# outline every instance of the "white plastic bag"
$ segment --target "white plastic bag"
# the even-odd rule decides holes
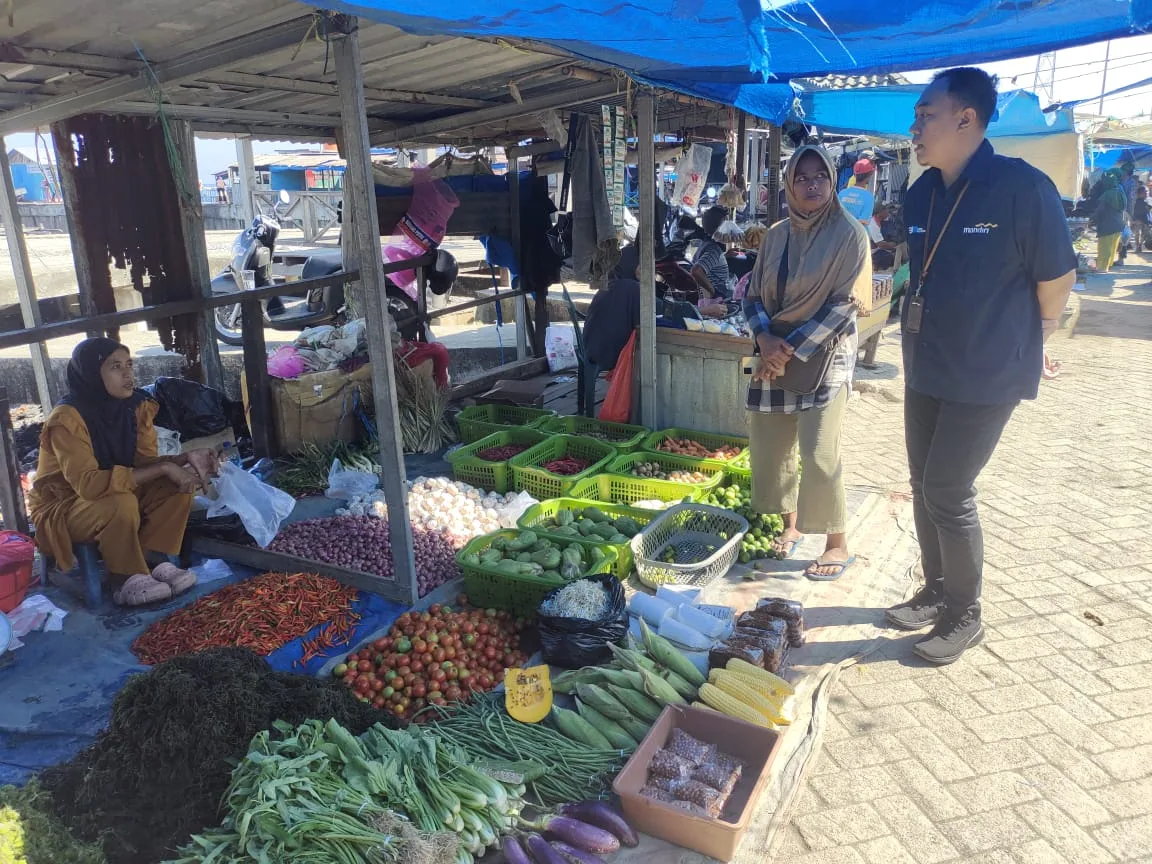
[[[546,335],[546,353],[550,371],[554,373],[567,369],[577,368],[578,364],[578,359],[575,347],[575,336],[572,324],[555,324],[547,326]]]
[[[499,520],[503,528],[513,529],[518,527],[518,520],[528,509],[539,502],[527,492],[521,491],[513,500],[499,508]]]
[[[158,453],[159,456],[171,456],[181,454],[182,450],[179,432],[158,426],[154,426],[157,435]]]
[[[326,497],[339,500],[348,500],[359,497],[365,497],[369,495],[378,487],[379,478],[376,474],[357,470],[344,468],[338,459],[334,459],[328,477],[328,487],[325,493]]]
[[[711,148],[698,144],[693,144],[686,155],[680,158],[676,170],[677,174],[673,202],[677,205],[695,209],[705,188],[711,164],[712,154]]]
[[[261,548],[266,548],[275,537],[282,522],[294,510],[295,500],[291,495],[264,482],[230,462],[222,462],[218,476],[213,479],[213,485],[217,495],[216,500],[210,501],[207,510],[207,518],[233,513],[238,515],[247,531]]]

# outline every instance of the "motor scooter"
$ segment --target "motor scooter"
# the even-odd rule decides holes
[[[279,220],[280,206],[290,203],[289,195],[282,190],[273,216],[259,215],[237,237],[233,244],[231,262],[211,281],[213,296],[231,295],[279,284],[291,284],[285,277],[273,275],[272,269],[276,244],[281,228]],[[279,331],[298,331],[308,327],[343,323],[346,316],[345,290],[343,284],[309,290],[305,296],[277,296],[261,301],[265,326]],[[427,320],[420,312],[416,285],[406,290],[386,280],[387,311],[392,316],[403,339],[411,341],[428,341]],[[344,270],[341,249],[310,250],[304,257],[299,279],[312,279],[334,274]],[[242,345],[242,304],[237,303],[216,308],[215,322],[218,339],[228,345]],[[449,293],[456,279],[458,268],[455,258],[445,250],[437,250],[437,263],[428,274],[429,291],[440,296]]]

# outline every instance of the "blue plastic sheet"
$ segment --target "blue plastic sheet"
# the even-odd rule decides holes
[[[303,655],[303,642],[317,635],[324,625],[319,625],[303,637],[288,643],[266,657],[271,666],[277,670],[313,675],[317,674],[329,659],[346,654],[366,636],[392,624],[407,607],[402,606],[377,595],[360,591],[357,598],[352,604],[352,610],[361,614],[361,619],[352,630],[348,642],[320,654],[305,662],[300,662]]]
[[[648,0],[480,0],[474,3],[426,4],[414,12],[412,4],[398,0],[334,0],[332,7],[420,34],[518,38],[543,42],[645,77],[683,84],[698,82],[758,83],[832,73],[882,72],[994,61],[1138,34],[1152,25],[1152,0],[1055,0],[1012,2],[981,0],[892,0],[880,6],[850,0]]]

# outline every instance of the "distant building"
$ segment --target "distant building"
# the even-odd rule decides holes
[[[11,148],[8,153],[12,177],[18,200],[29,202],[47,202],[58,200],[56,193],[56,181],[51,175],[53,162],[39,159],[33,149]],[[51,159],[51,153],[46,158]]]
[[[334,152],[321,152],[309,150],[284,152],[256,156],[254,162],[256,178],[255,191],[342,191],[346,163]],[[225,170],[214,174],[216,179],[224,179],[229,189],[239,186],[239,169],[237,164],[232,164]]]

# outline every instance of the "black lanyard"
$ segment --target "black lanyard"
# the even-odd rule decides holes
[[[927,279],[929,270],[941,242],[969,186],[970,181],[966,181],[965,185],[960,191],[934,243],[929,242],[931,232],[935,198],[935,190],[932,191],[928,219],[925,232],[925,254],[920,276],[914,296],[918,296]]]

